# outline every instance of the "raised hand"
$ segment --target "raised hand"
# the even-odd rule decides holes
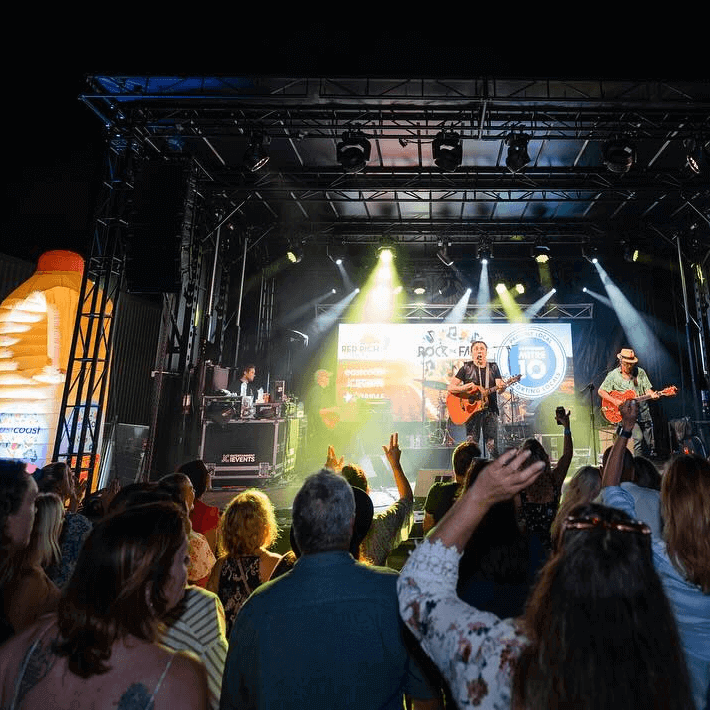
[[[545,462],[539,461],[525,466],[525,461],[530,454],[530,450],[517,450],[513,449],[502,454],[496,459],[482,469],[472,487],[477,497],[489,505],[512,498],[517,493],[529,486],[538,477],[545,467]]]
[[[342,470],[344,463],[344,455],[338,460],[332,445],[329,445],[327,451],[327,456],[326,460],[325,467],[334,471],[338,473]]]
[[[560,407],[556,413],[555,418],[557,423],[565,427],[565,428],[569,428],[570,424],[570,410],[565,411],[563,407]]]
[[[396,432],[391,434],[390,439],[389,446],[383,445],[383,450],[390,464],[393,468],[400,465],[401,452],[398,443],[398,433]]]
[[[637,420],[639,407],[638,402],[634,399],[630,399],[623,402],[618,408],[622,418],[622,426],[623,430],[628,431],[632,430],[635,425]]]

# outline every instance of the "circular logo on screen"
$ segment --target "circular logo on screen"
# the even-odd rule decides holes
[[[551,332],[543,328],[533,326],[515,331],[506,337],[498,350],[499,366],[505,380],[520,373],[521,380],[510,388],[520,395],[532,399],[545,396],[556,390],[564,378],[567,366],[567,357],[562,344]]]

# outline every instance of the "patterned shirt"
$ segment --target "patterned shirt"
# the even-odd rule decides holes
[[[188,586],[182,601],[163,620],[166,625],[166,631],[161,640],[164,646],[176,651],[189,651],[197,655],[204,665],[207,673],[208,695],[209,710],[218,710],[222,683],[222,678],[227,651],[227,645],[224,609],[218,597],[214,594],[199,587]]]
[[[414,522],[414,502],[413,497],[399,499],[385,510],[374,515],[371,526],[362,542],[362,548],[366,558],[377,566],[383,566],[391,552],[408,539]]]
[[[601,384],[598,389],[608,392],[624,392],[628,390],[633,390],[639,395],[643,395],[653,388],[647,374],[643,368],[637,368],[636,385],[633,379],[629,380],[625,379],[622,374],[620,368],[616,368],[609,372]],[[650,417],[649,407],[647,401],[639,402],[639,419],[644,420]]]
[[[527,641],[512,619],[501,620],[494,614],[477,610],[459,599],[456,590],[461,553],[454,547],[447,548],[438,540],[433,543],[426,538],[414,551],[401,570],[397,585],[401,617],[445,678],[459,710],[470,708],[493,710],[510,710],[512,677],[515,663]]]

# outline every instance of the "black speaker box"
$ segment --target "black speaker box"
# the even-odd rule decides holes
[[[126,282],[128,291],[134,293],[178,293],[181,288],[180,253],[185,217],[190,173],[188,165],[183,162],[165,162],[155,163],[146,161],[138,169],[128,212],[128,226],[126,232]]]

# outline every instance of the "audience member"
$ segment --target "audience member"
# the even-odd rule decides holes
[[[257,489],[250,489],[235,496],[225,510],[221,520],[218,541],[219,557],[213,568],[206,587],[217,595],[225,610],[227,634],[228,639],[237,613],[251,593],[269,579],[280,558],[278,554],[269,550],[279,536],[273,506],[267,495]]]
[[[293,531],[301,555],[290,572],[259,587],[247,600],[236,619],[231,636],[222,689],[221,710],[237,708],[328,708],[332,710],[358,708],[402,709],[403,694],[431,701],[434,695],[405,648],[396,602],[396,571],[383,568],[375,568],[356,562],[349,553],[355,516],[354,488],[331,470],[324,469],[308,477],[293,500]]]
[[[205,463],[198,459],[184,463],[178,467],[177,471],[188,476],[194,488],[194,502],[190,517],[193,530],[205,536],[213,553],[217,552],[217,533],[220,517],[219,507],[206,505],[202,499],[204,493],[210,490],[212,477]]]
[[[530,462],[541,461],[545,463],[544,471],[528,488],[521,491],[519,495],[522,519],[527,534],[538,536],[544,548],[549,551],[552,549],[551,527],[559,506],[563,484],[573,457],[573,442],[570,427],[570,412],[558,407],[556,414],[556,422],[563,426],[564,443],[563,452],[554,468],[551,465],[549,454],[537,439],[529,438],[522,444],[522,449],[530,451]]]
[[[37,486],[32,476],[27,473],[24,462],[12,460],[0,460],[0,644],[6,641],[18,630],[14,625],[23,621],[15,618],[17,611],[13,606],[12,593],[24,561],[24,553],[30,542],[35,514],[35,501],[38,494]]]
[[[649,528],[620,511],[594,504],[577,507],[564,523],[560,549],[545,563],[522,620],[503,619],[465,604],[456,594],[459,560],[467,542],[491,507],[529,486],[545,470],[545,461],[530,462],[530,451],[507,451],[481,471],[475,482],[405,563],[397,583],[401,616],[448,681],[458,707],[614,709],[643,708],[674,710],[688,708],[691,701],[681,647],[670,607],[651,561]]]
[[[160,643],[175,651],[187,651],[195,654],[205,666],[208,692],[208,709],[215,710],[219,707],[222,677],[227,650],[225,619],[224,609],[218,597],[213,593],[195,585],[187,585],[181,600],[160,619],[164,626],[160,636]],[[125,489],[119,501],[122,510],[150,503],[173,500],[169,493],[154,483],[136,485],[132,484]]]
[[[205,536],[195,531],[190,524],[189,541],[189,552],[188,579],[189,583],[204,587],[208,580],[216,559]],[[195,499],[195,492],[191,480],[185,473],[172,473],[161,477],[158,481],[158,487],[170,493],[175,502],[184,506],[188,514],[192,511]]]
[[[630,482],[622,480],[620,486],[633,496],[635,507],[635,517],[649,525],[655,538],[660,539],[662,535],[661,499],[660,495],[661,481],[661,474],[652,461],[642,456],[632,456],[633,478]]]
[[[558,549],[564,521],[573,509],[580,505],[593,502],[599,494],[601,489],[601,478],[600,469],[595,466],[582,466],[574,474],[564,490],[559,508],[551,526],[551,534],[553,549]]]
[[[414,523],[414,498],[411,486],[403,471],[400,460],[401,454],[398,444],[398,432],[390,435],[389,446],[383,445],[383,450],[393,473],[398,492],[399,498],[383,511],[374,514],[370,528],[363,541],[361,547],[363,560],[378,566],[385,565],[389,554],[408,538]],[[362,489],[369,495],[370,489],[366,474],[362,468],[354,464],[342,465],[342,460],[337,462],[332,445],[328,450],[328,457],[325,467],[342,474],[351,485]]]
[[[525,603],[538,571],[545,561],[546,551],[542,548],[538,536],[523,534],[517,524],[514,502],[510,499],[498,502],[489,509],[466,544],[459,565],[457,592],[459,598],[480,610],[493,612],[502,619],[522,615]],[[470,466],[461,489],[462,493],[472,486],[482,471],[491,463],[491,459],[475,459]]]
[[[678,455],[668,463],[662,478],[660,497],[663,523],[662,537],[654,537],[652,547],[653,563],[661,579],[677,622],[689,672],[696,709],[702,710],[705,706],[710,680],[710,464],[699,455]],[[632,516],[636,515],[634,497],[619,483],[622,454],[638,415],[638,402],[629,399],[620,406],[622,429],[609,457],[608,463],[604,470],[602,495],[604,503],[615,507]]]
[[[137,507],[109,517],[95,526],[83,546],[56,613],[43,618],[9,641],[0,655],[0,707],[37,708],[62,700],[76,710],[95,708],[149,708],[153,710],[206,710],[207,688],[203,664],[186,654],[172,652],[159,644],[160,619],[182,598],[186,579],[187,541],[187,515],[173,503],[159,503]]]
[[[69,465],[65,462],[53,462],[40,469],[35,475],[40,493],[56,493],[62,500],[66,507],[60,540],[61,556],[59,563],[51,566],[47,571],[48,577],[61,589],[65,586],[72,572],[82,546],[92,527],[91,522],[83,515],[77,512],[80,497],[74,475]]]
[[[452,469],[456,480],[444,482],[435,482],[429,489],[424,506],[425,512],[422,523],[422,528],[425,535],[436,525],[452,505],[463,484],[466,474],[473,460],[481,456],[480,446],[472,441],[464,441],[455,448],[452,457]]]

